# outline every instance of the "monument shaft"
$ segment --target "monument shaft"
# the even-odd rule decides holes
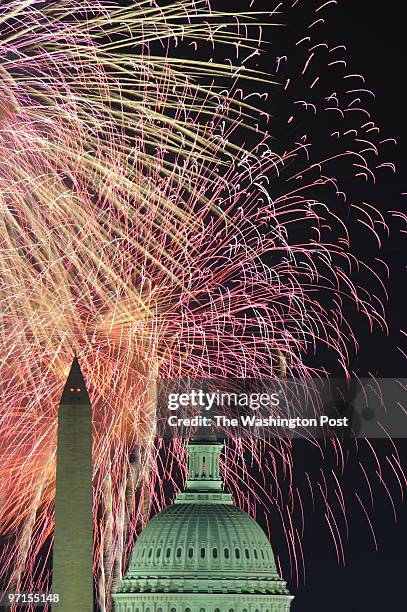
[[[74,365],[64,391],[58,413],[58,433],[55,522],[53,557],[53,573],[52,592],[60,594],[60,603],[52,607],[57,612],[93,612],[93,583],[92,560],[93,549],[92,506],[92,412],[83,379],[79,381],[77,376],[72,380]]]

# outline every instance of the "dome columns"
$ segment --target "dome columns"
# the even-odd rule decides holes
[[[216,443],[212,444],[200,444],[192,443],[188,445],[189,457],[188,465],[189,469],[189,475],[186,488],[187,491],[221,491],[223,488],[223,483],[220,474],[220,456],[222,449],[222,445]]]

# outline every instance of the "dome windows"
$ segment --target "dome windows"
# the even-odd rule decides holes
[[[246,559],[250,559],[250,554],[248,549],[246,547],[245,551],[245,555]]]
[[[182,548],[180,547],[178,547],[176,553],[177,560],[178,559],[180,559],[182,555]]]
[[[206,549],[203,547],[201,547],[200,553],[201,559],[205,559],[206,555]]]
[[[240,550],[237,548],[235,548],[235,555],[236,559],[240,559]]]
[[[212,555],[214,559],[217,559],[218,557],[218,551],[216,547],[214,547],[212,551]]]
[[[194,551],[193,547],[189,547],[188,552],[188,558],[191,559],[192,559],[194,555]]]
[[[166,550],[165,556],[168,560],[170,558],[171,554],[171,548],[168,547]]]

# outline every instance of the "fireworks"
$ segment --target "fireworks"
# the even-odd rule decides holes
[[[2,3],[0,10],[0,240],[1,332],[3,344],[1,428],[2,532],[16,534],[3,549],[3,571],[12,585],[31,590],[47,581],[46,544],[52,535],[57,403],[74,351],[80,356],[95,411],[94,465],[96,534],[95,565],[101,610],[113,581],[120,577],[132,537],[151,504],[162,505],[154,482],[164,474],[151,443],[154,437],[154,381],[157,376],[272,376],[282,372],[307,377],[324,370],[307,366],[306,353],[325,346],[348,374],[349,356],[358,341],[343,312],[350,304],[373,324],[385,328],[381,298],[375,297],[382,270],[360,262],[350,246],[354,230],[349,218],[379,241],[387,223],[371,204],[346,201],[346,187],[335,172],[373,183],[376,172],[392,170],[381,150],[387,147],[361,101],[370,95],[360,76],[347,74],[342,48],[330,48],[314,34],[297,40],[291,53],[277,57],[271,77],[250,67],[259,52],[263,28],[289,20],[290,15],[218,12],[205,1],[175,2],[165,8],[151,2],[92,2],[78,10],[76,1],[18,1]],[[291,448],[267,449],[267,468],[277,480],[279,455],[287,467],[286,480],[292,483]],[[243,452],[228,456],[229,482],[238,485]],[[298,547],[289,509],[283,520],[293,552]],[[324,81],[325,71],[337,69],[340,85],[334,93]],[[362,268],[374,284],[359,285],[358,270]],[[217,45],[229,54],[228,61],[220,61],[216,54]],[[170,478],[174,456],[170,453],[164,472]],[[267,93],[275,80],[280,103]],[[313,140],[323,119],[324,133],[318,144]],[[151,485],[135,489],[152,470]],[[310,10],[305,28],[317,17]],[[396,453],[392,457],[394,473],[398,473]],[[294,130],[297,121],[305,124],[303,131]],[[297,493],[290,489],[290,509]]]

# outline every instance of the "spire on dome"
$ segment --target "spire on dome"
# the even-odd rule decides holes
[[[61,397],[60,404],[69,404],[90,405],[90,401],[85,382],[79,363],[77,356],[75,354],[71,367],[63,392]]]
[[[218,444],[218,440],[213,428],[211,425],[199,425],[197,428],[193,437],[189,444]],[[209,419],[211,418],[211,414],[210,410],[206,415],[206,406],[205,404],[201,406],[201,411],[200,416]],[[202,390],[204,393],[207,392],[207,384],[202,384]]]
[[[188,445],[201,444],[219,444],[217,437],[212,427],[209,426],[199,425],[192,439]]]

